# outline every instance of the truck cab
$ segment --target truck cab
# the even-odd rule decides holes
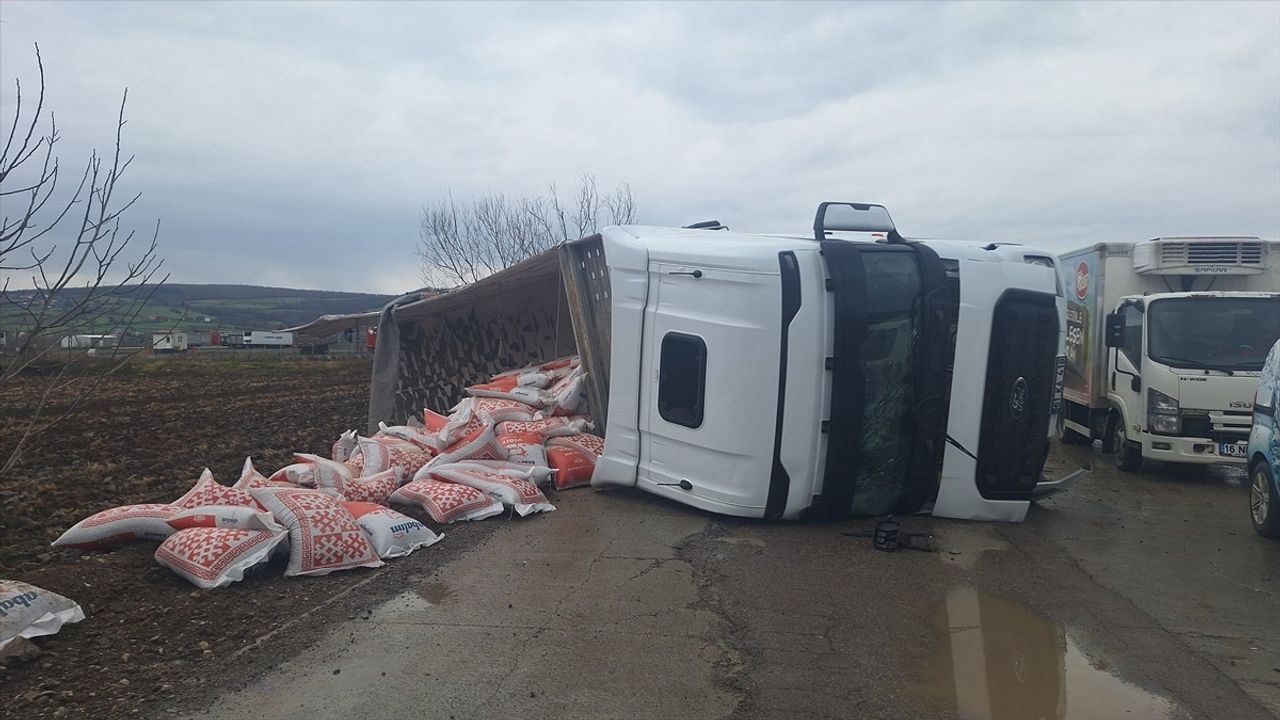
[[[1218,292],[1182,292],[1123,296],[1107,319],[1107,346],[1113,354],[1107,397],[1117,412],[1108,441],[1122,469],[1138,469],[1143,458],[1185,463],[1245,463],[1255,391],[1267,352],[1280,336],[1280,293]]]
[[[738,516],[783,518],[910,513],[929,507],[936,516],[1021,521],[1031,500],[1058,488],[1041,475],[1047,452],[1063,321],[1055,269],[965,243],[905,241],[880,205],[823,203],[812,236],[758,235],[684,228],[616,227],[603,230],[600,250],[613,292],[606,443],[591,483],[597,487],[632,486],[706,510]]]

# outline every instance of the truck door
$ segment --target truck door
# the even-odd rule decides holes
[[[1145,419],[1141,409],[1141,389],[1134,390],[1134,380],[1141,377],[1143,350],[1144,311],[1140,301],[1127,301],[1117,311],[1123,319],[1122,346],[1108,351],[1114,353],[1107,377],[1108,395],[1120,410],[1122,417],[1121,421],[1126,423],[1126,436],[1132,438],[1138,436]]]
[[[778,273],[752,272],[654,263],[650,265],[650,289],[646,311],[640,421],[642,442],[637,485],[661,495],[677,496],[683,502],[718,512],[757,517],[763,515],[769,489],[779,376],[780,282]]]

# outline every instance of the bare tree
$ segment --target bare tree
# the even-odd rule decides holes
[[[135,232],[121,226],[122,217],[140,196],[119,197],[118,184],[133,159],[121,155],[127,88],[123,95],[116,123],[113,152],[104,155],[93,149],[74,185],[60,193],[61,168],[56,150],[60,140],[53,112],[45,108],[45,75],[39,47],[35,46],[39,84],[33,111],[24,115],[21,79],[16,79],[13,116],[0,155],[0,321],[9,339],[0,356],[0,395],[27,371],[40,370],[37,403],[0,451],[0,477],[11,471],[35,437],[67,416],[133,355],[111,342],[88,353],[56,352],[62,340],[87,332],[119,338],[129,331],[151,295],[168,277],[157,277],[163,263],[157,254],[158,221],[147,240],[135,243]]]
[[[500,193],[493,193],[459,204],[450,190],[421,211],[419,253],[423,284],[467,284],[546,250],[558,244],[586,236],[609,224],[630,224],[636,221],[636,203],[629,185],[621,185],[602,195],[593,175],[584,173],[573,196],[567,201],[562,199],[556,186],[552,183],[546,194],[513,198]]]

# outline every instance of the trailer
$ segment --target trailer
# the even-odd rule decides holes
[[[75,334],[66,336],[59,340],[59,347],[63,349],[86,349],[115,348],[118,342],[118,336],[110,334]]]
[[[1121,470],[1137,471],[1146,459],[1185,463],[1243,463],[1251,419],[1252,400],[1267,349],[1280,337],[1280,242],[1251,237],[1163,237],[1136,243],[1102,243],[1061,255],[1060,265],[1068,292],[1066,358],[1060,438],[1067,443],[1084,444],[1099,440]]]
[[[708,511],[738,516],[770,518],[834,517],[927,511],[946,517],[1020,521],[1031,501],[1060,490],[1085,471],[1052,480],[1044,477],[1065,308],[1054,269],[1015,253],[969,243],[908,241],[900,235],[883,206],[859,203],[821,203],[810,235],[759,235],[698,228],[609,227],[439,297],[404,296],[385,307],[380,318],[370,398],[370,423],[397,421],[456,403],[466,386],[495,372],[576,352],[581,356],[592,415],[605,442],[591,485],[633,487]]]
[[[186,332],[173,331],[162,333],[154,333],[152,336],[152,351],[155,353],[165,353],[182,352],[187,350],[189,346],[188,336]]]
[[[241,333],[228,333],[220,337],[225,344],[232,347],[255,348],[272,348],[293,347],[295,340],[294,332],[280,331],[262,331],[246,330]]]

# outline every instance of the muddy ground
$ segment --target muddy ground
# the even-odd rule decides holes
[[[353,571],[320,578],[284,579],[282,558],[262,569],[255,578],[218,591],[201,591],[154,562],[155,543],[135,543],[107,553],[51,549],[49,543],[68,527],[89,514],[116,505],[172,501],[189,489],[205,466],[224,482],[234,481],[247,454],[267,473],[289,462],[292,451],[326,453],[335,436],[346,428],[363,428],[367,412],[369,361],[225,363],[140,360],[103,383],[93,398],[36,441],[14,473],[0,480],[0,576],[32,583],[77,600],[87,619],[51,637],[36,639],[42,656],[15,668],[0,668],[0,717],[149,717],[163,715],[181,698],[200,697],[209,685],[270,664],[309,642],[315,627],[354,614],[368,599],[389,591],[408,573],[423,574],[493,527],[482,523],[449,528],[445,542],[380,570]],[[44,377],[23,377],[6,390],[0,409],[0,458],[8,455],[7,441],[46,387]],[[435,527],[421,510],[398,508]],[[272,638],[251,652],[238,653],[268,634]]]
[[[1140,474],[1119,473],[1086,449],[1054,449],[1051,472],[1094,461],[1095,473],[1063,496],[1039,504],[1019,526],[908,518],[908,530],[933,534],[937,552],[886,554],[840,532],[868,523],[764,523],[708,515],[636,492],[577,490],[553,496],[557,513],[448,527],[444,542],[377,570],[357,570],[320,578],[284,579],[280,560],[231,588],[201,592],[153,562],[154,543],[137,543],[109,553],[50,551],[48,542],[79,518],[110,505],[171,500],[187,489],[205,465],[230,480],[248,453],[267,471],[288,461],[291,450],[324,451],[338,431],[363,424],[369,367],[364,363],[211,366],[162,363],[113,379],[100,398],[68,420],[0,489],[0,575],[38,584],[80,601],[88,618],[38,641],[39,658],[0,673],[0,717],[259,717],[277,720],[396,716],[521,717],[836,718],[1059,717],[1264,718],[1280,714],[1280,544],[1252,534],[1239,470],[1152,466]],[[7,395],[0,407],[0,438],[23,409]]]

